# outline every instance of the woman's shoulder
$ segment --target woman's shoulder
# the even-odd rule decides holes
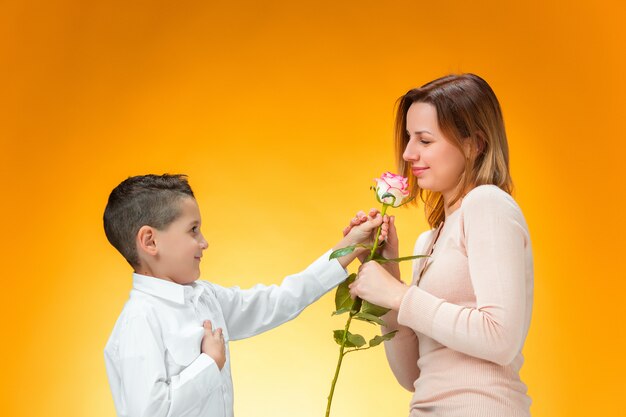
[[[471,190],[463,199],[461,205],[461,217],[465,230],[469,224],[482,224],[487,221],[501,223],[517,224],[527,232],[528,228],[524,215],[520,207],[512,196],[505,191],[494,185],[481,185]]]
[[[492,184],[484,184],[476,187],[469,191],[462,200],[461,205],[464,212],[478,211],[485,214],[485,211],[493,210],[500,211],[516,211],[522,213],[517,203],[511,195],[497,186]]]

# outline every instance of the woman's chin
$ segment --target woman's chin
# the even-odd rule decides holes
[[[417,185],[418,185],[420,189],[428,190],[429,191],[433,191],[430,182],[422,178],[418,177],[417,178]]]

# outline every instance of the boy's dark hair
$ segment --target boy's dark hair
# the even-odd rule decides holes
[[[140,228],[145,225],[153,227],[162,231],[180,215],[180,199],[187,197],[195,198],[192,190],[188,183],[186,175],[174,174],[131,176],[114,188],[110,195],[104,213],[104,229],[108,240],[124,257],[132,267],[138,267],[139,261],[135,239]]]

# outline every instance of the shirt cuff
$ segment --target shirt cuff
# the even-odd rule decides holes
[[[432,329],[436,314],[439,308],[445,301],[434,296],[416,286],[411,286],[402,299],[398,313],[398,323],[411,328],[414,330],[427,335],[432,335]]]
[[[326,252],[309,266],[305,271],[312,274],[317,277],[318,282],[321,284],[325,291],[332,289],[345,280],[348,275],[348,271],[344,268],[341,265],[337,259],[329,259],[332,249]]]
[[[205,394],[222,385],[222,380],[220,371],[215,361],[208,355],[202,352],[196,359],[179,374],[180,375],[179,384],[184,385],[189,382],[194,380],[198,381],[198,386],[200,394]]]

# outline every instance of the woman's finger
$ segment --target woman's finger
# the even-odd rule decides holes
[[[395,216],[391,216],[387,232],[389,241],[392,243],[394,243],[398,241],[397,231],[395,227]]]
[[[352,285],[350,285],[349,288],[349,292],[352,299],[355,299],[357,295],[356,292],[356,286]]]

